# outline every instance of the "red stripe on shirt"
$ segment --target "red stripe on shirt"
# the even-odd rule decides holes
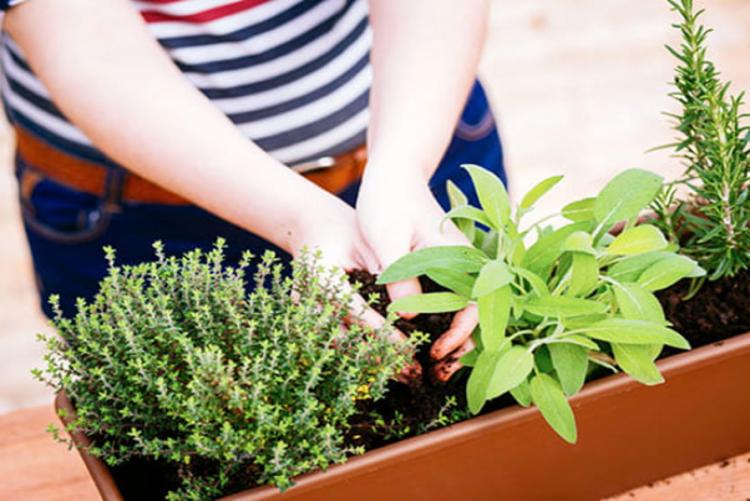
[[[177,15],[164,13],[156,11],[142,11],[141,14],[145,21],[150,23],[174,21],[193,23],[199,24],[208,22],[256,7],[261,4],[265,3],[270,0],[241,0],[234,3],[225,5],[201,12],[187,15]]]

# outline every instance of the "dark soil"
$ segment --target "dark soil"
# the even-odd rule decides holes
[[[375,412],[386,421],[394,419],[398,412],[402,417],[399,428],[409,428],[410,432],[401,437],[415,435],[420,427],[437,419],[448,397],[455,397],[457,404],[455,409],[465,409],[466,405],[464,389],[467,375],[461,371],[444,384],[434,379],[432,368],[434,363],[429,354],[431,344],[450,327],[453,317],[452,312],[441,314],[421,314],[411,320],[399,319],[395,322],[396,327],[408,335],[415,331],[420,331],[430,336],[430,343],[423,344],[417,351],[416,358],[422,367],[422,377],[408,385],[396,382],[391,382],[386,398],[378,402],[367,402],[359,416],[354,420],[352,436],[352,442],[369,450],[399,439],[391,436],[393,430],[388,427],[372,427],[372,413]],[[351,282],[359,284],[361,296],[372,299],[372,307],[382,315],[386,316],[389,300],[385,286],[375,284],[376,277],[364,271],[354,270],[349,276]],[[444,290],[429,280],[421,279],[422,292],[435,292]]]
[[[732,277],[728,277],[715,281],[706,281],[698,293],[685,302],[690,286],[690,280],[684,280],[657,295],[665,311],[666,317],[673,325],[675,330],[681,333],[690,343],[693,348],[719,342],[739,334],[750,331],[750,272],[744,272]],[[663,357],[675,353],[675,350],[665,351]]]

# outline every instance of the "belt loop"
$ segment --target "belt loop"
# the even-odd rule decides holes
[[[122,167],[116,166],[106,166],[107,172],[105,180],[104,192],[102,197],[103,205],[103,209],[107,212],[120,212],[126,172]]]

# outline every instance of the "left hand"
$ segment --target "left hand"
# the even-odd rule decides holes
[[[370,164],[365,171],[357,202],[357,217],[360,230],[378,262],[380,272],[398,259],[412,251],[427,247],[449,245],[471,245],[463,234],[451,221],[444,221],[445,213],[431,192],[426,178],[417,169],[400,169],[395,173],[392,165],[385,168]],[[462,366],[456,359],[473,348],[472,333],[478,322],[477,306],[472,305],[457,313],[450,328],[433,345],[430,352],[433,359],[440,362],[434,367],[435,375],[439,380],[446,381]],[[413,278],[386,285],[391,301],[422,292],[417,278]],[[414,314],[399,314],[405,318],[414,318]]]

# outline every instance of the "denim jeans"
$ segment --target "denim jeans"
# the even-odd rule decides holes
[[[244,250],[250,250],[257,255],[271,248],[287,260],[286,255],[270,243],[195,206],[133,203],[121,200],[118,195],[122,185],[122,174],[112,170],[106,195],[97,196],[72,190],[50,179],[40,178],[28,189],[28,178],[34,171],[17,157],[16,172],[21,186],[20,199],[26,232],[31,251],[43,310],[48,316],[52,315],[48,302],[50,294],[59,294],[65,316],[74,314],[76,297],[92,298],[107,271],[102,248],[107,245],[116,248],[118,264],[132,264],[153,259],[152,242],[159,240],[163,242],[167,253],[174,254],[198,248],[209,249],[219,236],[227,240],[227,262],[236,263]],[[448,207],[445,183],[450,179],[466,192],[472,202],[476,205],[476,197],[468,176],[459,164],[470,163],[484,166],[505,179],[502,149],[492,113],[481,85],[476,82],[449,147],[431,181],[431,188],[442,207]],[[355,183],[337,195],[352,205],[356,202],[359,183]]]

